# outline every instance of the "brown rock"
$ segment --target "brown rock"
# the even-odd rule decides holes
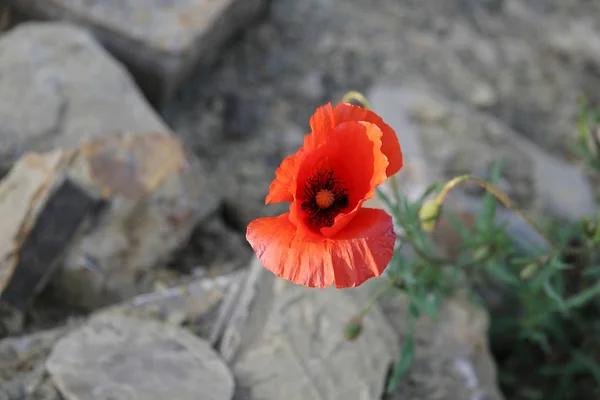
[[[184,242],[198,221],[215,210],[218,200],[206,186],[206,177],[197,160],[188,153],[177,138],[167,133],[130,134],[116,133],[86,142],[77,150],[27,155],[20,159],[0,186],[0,215],[5,224],[0,241],[0,283],[0,298],[22,313],[28,304],[27,300],[36,294],[48,280],[54,266],[64,254],[63,268],[52,278],[52,284],[61,292],[61,298],[72,306],[91,309],[146,290],[136,284],[150,268],[167,259]],[[84,226],[80,236],[74,236],[74,232],[90,213],[95,214],[91,224]],[[104,202],[101,210],[97,206],[100,201]]]
[[[36,294],[41,290],[62,261],[70,242],[76,239],[84,222],[94,214],[97,208],[98,201],[89,195],[80,187],[62,174],[62,170],[73,157],[73,153],[51,153],[45,158],[36,154],[28,154],[16,165],[7,178],[0,183],[0,217],[4,225],[3,234],[0,239],[0,311],[3,317],[0,331],[13,333],[21,328],[24,313]]]
[[[252,21],[261,13],[267,2],[263,0],[179,0],[166,2],[159,0],[131,0],[116,2],[76,0],[15,0],[15,9],[26,17],[69,21],[90,29],[104,45],[130,68],[145,92],[154,104],[161,104],[188,75],[198,62],[208,65],[215,61],[219,49],[230,37]]]

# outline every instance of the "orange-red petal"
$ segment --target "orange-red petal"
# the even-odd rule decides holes
[[[332,238],[319,238],[315,236],[307,240],[296,234],[296,226],[289,221],[288,213],[275,217],[261,218],[249,223],[246,236],[262,264],[277,276],[305,286],[321,288],[327,287],[334,283],[337,288],[356,287],[373,277],[379,276],[385,269],[392,257],[396,238],[391,217],[382,210],[370,209],[361,209],[349,225]]]
[[[381,275],[389,263],[393,255],[396,235],[393,229],[392,217],[383,210],[367,208],[361,208],[351,222],[335,236],[331,238],[331,245],[330,249],[333,267],[334,283],[337,288],[356,287],[371,278]]]
[[[331,103],[325,105],[318,108],[310,119],[310,125],[312,132],[304,137],[304,148],[308,151],[316,148],[327,141],[329,132],[335,127],[333,109]]]
[[[384,182],[386,178],[387,159],[381,150],[381,143],[382,131],[373,123],[352,121],[339,125],[330,132],[327,140],[323,145],[306,155],[298,170],[298,174],[295,184],[296,188],[292,189],[295,199],[291,207],[292,221],[301,229],[312,229],[304,223],[303,213],[300,208],[300,203],[304,201],[303,191],[307,181],[318,173],[330,170],[340,182],[339,186],[347,191],[348,199],[348,207],[335,218],[334,226],[320,229],[322,234],[329,237],[334,235],[351,221],[355,212],[359,209],[363,202],[373,196],[375,187]]]
[[[282,162],[280,166],[276,171],[276,177],[270,185],[268,194],[265,200],[265,204],[284,202],[292,202],[294,198],[291,190],[293,182],[295,182],[299,166],[303,158],[304,151],[301,147],[296,154],[286,157]]]
[[[403,158],[399,142],[396,134],[392,128],[383,121],[383,119],[373,112],[358,106],[347,103],[339,103],[333,111],[335,123],[337,125],[350,121],[366,121],[377,125],[383,133],[382,140],[382,151],[388,159],[389,164],[386,171],[388,177],[399,171],[403,164]]]
[[[295,283],[310,287],[324,288],[330,286],[334,281],[331,257],[328,251],[328,244],[326,238],[313,238],[313,240],[306,240],[306,236],[296,234],[296,226],[289,221],[289,214],[285,213],[277,217],[260,218],[253,221],[248,225],[246,237],[262,264],[266,268],[281,278],[289,280]]]

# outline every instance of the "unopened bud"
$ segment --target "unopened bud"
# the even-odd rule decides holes
[[[345,339],[349,341],[353,341],[357,339],[360,335],[362,331],[363,325],[362,317],[354,317],[347,323],[344,329],[344,335]]]
[[[364,108],[368,110],[370,110],[370,106],[367,100],[364,95],[363,95],[359,92],[355,91],[351,91],[347,93],[343,97],[342,101],[343,103],[347,103]]]
[[[537,270],[539,266],[538,262],[534,262],[525,266],[521,271],[520,274],[521,279],[528,279],[534,275],[534,274]]]
[[[485,259],[489,255],[490,251],[489,246],[484,246],[477,248],[474,253],[473,258],[476,261],[481,261]]]
[[[600,228],[600,224],[598,224],[598,222],[588,218],[585,219],[581,221],[581,228],[582,232],[586,239],[590,240],[594,240],[599,235]]]
[[[437,199],[433,199],[424,203],[421,207],[419,211],[419,219],[421,227],[423,231],[429,232],[433,231],[438,221],[441,214],[442,205],[438,203]]]

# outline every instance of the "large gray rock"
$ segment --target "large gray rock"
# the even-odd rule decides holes
[[[146,270],[164,261],[187,240],[197,222],[215,210],[218,200],[207,187],[206,176],[197,159],[184,148],[144,99],[127,71],[117,62],[84,30],[73,25],[57,23],[24,23],[0,38],[0,91],[11,94],[0,99],[0,163],[11,164],[25,151],[52,152],[23,156],[2,183],[1,213],[6,221],[0,252],[17,255],[27,247],[27,238],[41,236],[31,234],[32,228],[43,216],[52,194],[66,178],[87,191],[92,205],[65,234],[66,240],[56,240],[52,257],[48,252],[21,267],[16,265],[18,257],[4,257],[0,269],[0,294],[5,287],[15,292],[9,297],[25,303],[17,304],[11,300],[9,304],[21,313],[30,299],[48,281],[51,270],[43,265],[56,266],[59,257],[65,257],[65,266],[51,282],[60,290],[62,299],[73,306],[91,309],[149,289],[134,287]],[[73,208],[69,213],[52,212],[58,220],[44,226],[66,226],[66,217],[75,215]],[[75,232],[85,220],[93,224],[82,226],[83,237],[76,237]],[[20,271],[27,271],[27,286],[19,275]],[[51,239],[58,236],[46,232],[42,236]],[[79,205],[84,204],[71,195],[70,199]],[[98,200],[106,207],[97,209]],[[37,268],[30,263],[38,259]]]
[[[46,363],[46,367],[59,390],[66,400],[86,400],[114,398],[135,400],[139,399],[150,400],[176,399],[181,400],[231,400],[234,390],[234,381],[227,366],[207,342],[180,328],[151,321],[112,315],[93,317],[86,325],[72,332],[57,343]]]
[[[0,37],[0,93],[4,94],[0,99],[0,164],[12,162],[25,151],[47,151],[59,147],[77,147],[81,139],[102,136],[113,131],[125,130],[140,133],[169,130],[144,99],[128,72],[117,62],[84,30],[68,24],[52,23],[23,23]]]
[[[0,239],[0,301],[5,301],[21,318],[30,300],[50,279],[51,267],[60,262],[62,266],[50,281],[62,300],[72,308],[91,309],[127,298],[150,289],[142,286],[143,279],[153,268],[163,263],[186,241],[197,222],[214,211],[219,201],[208,188],[204,171],[196,158],[186,150],[181,141],[169,133],[151,133],[139,134],[119,133],[83,142],[79,148],[45,153],[28,153],[19,160],[5,179],[0,182],[0,215],[4,215],[6,224]],[[62,187],[65,179],[78,189],[58,198],[60,207],[50,207],[56,202],[55,187]],[[77,211],[83,219],[86,214],[77,210],[83,201],[94,205],[87,222],[73,219]],[[18,257],[25,249],[27,257]],[[76,228],[79,235],[72,234]]]
[[[225,306],[221,311],[228,316],[221,338],[219,348],[223,356],[231,365],[238,384],[236,399],[282,399],[374,399],[382,397],[388,369],[399,354],[399,346],[406,338],[408,314],[408,300],[402,295],[388,297],[370,310],[363,322],[361,335],[353,342],[346,341],[343,335],[344,325],[363,308],[372,293],[385,283],[383,278],[375,279],[356,289],[339,290],[333,289],[315,290],[292,284],[276,277],[268,271],[255,259],[230,311]],[[495,365],[487,344],[488,317],[485,311],[458,299],[446,299],[440,308],[439,321],[421,317],[415,328],[416,347],[415,360],[407,375],[391,398],[399,400],[468,399],[503,400],[497,387]]]
[[[235,398],[244,399],[278,400],[347,399],[377,399],[382,395],[387,371],[397,351],[396,336],[377,307],[373,308],[364,321],[364,329],[357,341],[349,342],[344,339],[344,326],[365,304],[368,292],[364,290],[309,289],[277,278],[255,259],[237,300],[234,312],[230,315],[220,343],[220,350],[226,360],[231,364],[238,386]]]
[[[229,297],[229,292],[236,292],[246,271],[213,278],[202,278],[184,285],[162,289],[138,296],[118,304],[96,311],[92,316],[108,316],[127,317],[160,322],[172,326],[184,326],[200,337],[214,344],[216,338],[222,330],[224,321],[220,316],[219,311]],[[45,367],[46,361],[52,349],[59,340],[87,322],[83,319],[74,319],[64,326],[52,329],[4,339],[0,341],[0,400],[21,400],[25,398],[32,400],[63,400]]]
[[[266,5],[266,0],[179,0],[166,2],[159,0],[146,1],[134,0],[121,1],[51,0],[18,0],[13,3],[17,10],[28,17],[71,21],[92,30],[101,42],[130,68],[149,97],[156,104],[162,103],[187,76],[199,61],[207,66],[215,61],[222,46],[230,37],[258,17]]]

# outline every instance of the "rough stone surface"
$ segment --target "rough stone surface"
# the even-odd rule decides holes
[[[66,256],[63,267],[52,280],[52,286],[60,291],[62,300],[74,308],[90,309],[134,295],[148,288],[139,287],[140,278],[153,267],[167,259],[186,240],[198,221],[215,210],[219,202],[205,185],[205,175],[198,161],[186,151],[181,142],[169,133],[147,133],[143,135],[117,133],[84,142],[79,149],[39,154],[29,154],[15,163],[14,172],[3,183],[4,191],[2,213],[6,214],[10,229],[4,231],[2,251],[11,255],[20,242],[13,239],[28,235],[32,224],[39,216],[40,201],[49,188],[66,176],[78,184],[93,198],[104,201],[104,206],[79,237],[73,238],[71,243],[64,243]],[[2,268],[2,273],[14,271],[14,262]],[[67,222],[67,214],[55,223]],[[21,179],[23,175],[31,175],[31,179]]]
[[[188,152],[177,138],[169,134],[149,133],[142,135],[125,134],[112,135],[102,140],[89,141],[83,144],[69,172],[90,190],[107,200],[108,205],[104,213],[68,254],[64,267],[53,282],[60,288],[63,298],[88,309],[97,307],[109,301],[120,300],[149,289],[135,286],[150,268],[166,262],[173,252],[183,245],[198,222],[213,212],[218,205],[218,201],[210,187],[205,171],[194,156]]]
[[[0,182],[0,217],[4,224],[3,234],[0,238],[0,336],[10,333],[14,334],[22,329],[25,313],[35,297],[40,292],[59,266],[71,241],[76,240],[83,225],[94,213],[97,203],[94,198],[87,195],[83,189],[64,177],[62,171],[71,158],[55,151],[44,157],[37,154],[28,154],[17,164],[5,179]]]
[[[230,291],[235,291],[239,284],[241,277],[245,275],[245,271],[220,276],[215,278],[206,278],[198,279],[186,285],[163,289],[137,296],[122,303],[97,311],[97,314],[123,315],[140,319],[149,319],[163,322],[170,325],[185,326],[197,335],[214,343],[221,329],[219,318],[219,312]]]
[[[126,130],[138,133],[168,130],[166,126],[143,98],[127,71],[110,56],[86,31],[67,24],[49,23],[26,23],[18,26],[0,37],[0,93],[11,94],[0,97],[0,163],[10,163],[26,151],[44,151],[67,147],[77,147],[81,139],[101,136],[116,130]]]
[[[207,342],[180,328],[155,322],[113,315],[93,317],[87,324],[64,337],[55,346],[46,363],[46,367],[60,391],[66,400],[87,400],[112,398],[138,400],[162,400],[166,399],[191,400],[203,399],[210,400],[231,400],[234,390],[234,381],[229,369]]]
[[[74,327],[74,324],[46,331],[41,331],[31,335],[7,338],[0,341],[0,399],[17,400],[33,398],[42,394],[42,399],[50,399],[53,394],[52,387],[42,388],[45,378],[45,369],[43,364],[56,342]]]
[[[455,177],[454,173],[477,173],[469,169],[458,172],[449,173],[444,170],[444,164],[426,157],[432,152],[424,151],[421,130],[445,120],[450,114],[444,104],[434,99],[430,92],[413,88],[386,86],[376,86],[369,91],[368,96],[371,104],[381,117],[393,127],[397,134],[403,150],[404,166],[393,178],[401,194],[410,200],[415,201],[421,197],[427,187],[437,181],[442,181],[443,174],[448,178]],[[588,182],[575,179],[584,176],[577,169],[554,159],[535,148],[531,154],[538,157],[538,185],[548,191],[554,190],[549,181],[543,179],[550,176],[546,163],[552,164],[549,167],[571,175],[575,185],[580,184],[584,193],[571,194],[570,201],[564,201],[564,196],[543,198],[555,206],[553,210],[557,215],[561,212],[573,218],[584,215],[593,209]],[[499,208],[496,217],[498,225],[505,225],[509,233],[522,248],[545,248],[549,245],[544,238],[511,210]],[[476,197],[459,191],[451,194],[448,198],[446,209],[456,214],[467,227],[473,226],[475,213],[481,208],[481,204]],[[461,243],[460,238],[443,215],[432,237],[440,254],[449,257],[456,253]],[[371,207],[385,208],[383,203],[377,196],[364,204]],[[380,188],[392,197],[392,183],[389,179]],[[476,154],[471,163],[481,161]],[[504,185],[503,190],[511,190],[505,181]],[[396,232],[401,232],[402,227],[396,227]],[[555,184],[563,188],[566,183]],[[488,170],[482,170],[484,177]],[[445,146],[449,152],[453,149]],[[457,153],[464,149],[459,147]],[[465,146],[474,144],[470,142]]]
[[[425,317],[418,319],[415,328],[415,359],[406,377],[395,390],[390,400],[427,400],[431,399],[500,400],[504,399],[496,383],[496,368],[487,343],[487,333],[490,319],[485,311],[477,308],[468,302],[455,299],[449,299],[444,302],[439,312],[438,320],[434,321]],[[405,296],[395,296],[381,301],[382,309],[402,339],[407,331],[408,302]]]
[[[247,223],[255,217],[283,212],[286,205],[264,207],[265,193],[282,158],[295,152],[309,129],[308,119],[317,107],[328,101],[338,102],[347,90],[366,90],[373,86],[409,86],[422,81],[429,83],[441,97],[468,104],[484,98],[485,108],[468,107],[467,112],[483,110],[517,135],[531,138],[537,145],[562,158],[566,150],[565,141],[570,135],[577,110],[576,95],[583,93],[596,100],[600,81],[586,40],[578,42],[579,50],[568,41],[565,54],[550,49],[549,37],[561,37],[565,26],[586,26],[589,42],[594,43],[599,31],[592,23],[600,13],[598,3],[585,0],[569,0],[545,3],[537,0],[474,1],[454,0],[438,2],[379,0],[375,5],[358,0],[279,0],[271,3],[267,20],[251,29],[222,56],[222,61],[208,80],[205,74],[195,73],[194,78],[164,110],[164,115],[189,146],[209,162],[212,176],[224,183],[218,188],[243,222]],[[252,110],[234,114],[238,118],[255,113],[260,116],[256,124],[241,124],[245,131],[235,140],[225,134],[231,121],[224,105],[233,92]],[[519,183],[512,190],[527,201],[531,191],[526,188],[522,171],[511,171]],[[440,108],[428,107],[429,118],[442,118],[446,108],[442,103]],[[434,144],[441,151],[445,146]]]
[[[427,177],[428,184],[441,179],[445,181],[462,174],[470,174],[489,179],[493,162],[502,162],[504,169],[498,186],[520,207],[534,213],[547,212],[552,215],[572,221],[593,214],[596,207],[592,187],[582,169],[550,155],[529,140],[518,135],[507,126],[491,116],[482,114],[459,103],[452,103],[426,85],[413,83],[413,85],[376,87],[371,90],[372,107],[384,117],[397,132],[402,146],[407,148],[408,160],[415,152],[415,139],[419,141],[418,147],[422,148],[423,153],[422,162],[427,163],[432,174]],[[465,185],[459,188],[467,194],[477,196],[485,193],[477,185]]]
[[[224,357],[231,365],[237,382],[236,399],[261,399],[265,400],[288,399],[377,399],[382,395],[387,370],[397,350],[396,337],[377,307],[373,308],[364,321],[364,329],[357,341],[349,342],[344,339],[344,325],[364,306],[368,293],[364,290],[338,290],[334,289],[314,290],[278,279],[255,260],[238,298],[237,308],[231,316],[223,334],[220,349]]]
[[[241,29],[257,18],[264,9],[266,0],[181,0],[165,2],[160,0],[146,1],[133,0],[119,1],[16,0],[14,4],[17,10],[29,17],[70,21],[91,29],[103,44],[129,67],[134,72],[148,96],[156,103],[160,103],[171,95],[173,91],[199,62],[208,65],[215,61],[223,44]]]

